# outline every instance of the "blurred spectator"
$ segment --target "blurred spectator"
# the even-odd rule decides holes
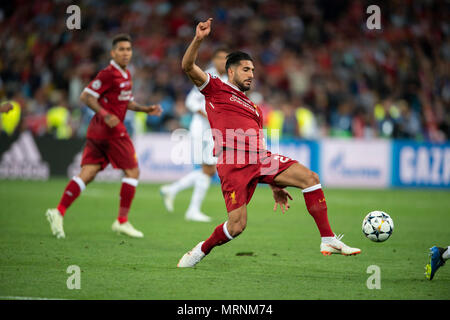
[[[19,101],[14,100],[1,101],[2,112],[0,114],[0,134],[5,134],[11,136],[16,132],[19,126],[21,120],[21,116],[22,110]]]
[[[400,117],[398,124],[398,132],[396,138],[411,139],[422,140],[423,136],[421,130],[421,126],[420,119],[417,113],[410,108],[408,104],[405,100],[399,101]]]
[[[72,126],[70,114],[70,109],[68,108],[68,104],[65,100],[64,94],[59,91],[53,91],[53,97],[50,99],[52,103],[52,107],[49,108],[46,114],[47,132],[51,134],[58,139],[69,139],[72,135]]]
[[[239,1],[231,0],[204,1],[132,0],[125,2],[101,0],[80,0],[82,30],[67,30],[65,8],[72,3],[66,0],[42,0],[31,5],[22,0],[14,0],[0,9],[0,101],[6,100],[7,91],[23,96],[21,130],[27,129],[38,135],[47,133],[46,115],[56,105],[50,100],[54,91],[62,91],[67,102],[58,106],[66,108],[72,135],[84,135],[92,112],[79,102],[80,92],[93,76],[109,62],[110,39],[115,33],[126,32],[132,36],[134,53],[131,67],[136,101],[145,104],[161,102],[164,109],[162,118],[146,117],[129,112],[127,126],[131,132],[166,131],[188,126],[189,117],[182,102],[192,85],[180,69],[180,61],[186,47],[193,36],[196,23],[209,17],[214,17],[213,32],[199,53],[198,64],[205,68],[215,47],[224,45],[249,52],[255,60],[256,76],[253,91],[261,95],[260,101],[267,128],[279,128],[283,136],[314,138],[325,136],[406,138],[422,140],[441,141],[450,139],[450,24],[448,20],[448,3],[443,0],[417,1],[408,0],[377,2],[383,14],[382,30],[368,30],[365,23],[367,16],[365,9],[374,1],[364,0],[329,1],[317,0],[294,1],[260,0]]]
[[[393,99],[389,97],[376,104],[374,110],[374,114],[379,134],[382,137],[391,138],[395,136],[398,123],[400,117],[400,113],[398,108],[392,100]]]
[[[316,117],[309,107],[303,105],[296,109],[296,116],[298,127],[298,135],[303,138],[308,139],[313,139],[318,137],[318,133]]]
[[[353,107],[350,100],[345,100],[340,102],[337,108],[333,112],[331,116],[331,130],[330,135],[336,137],[350,137],[352,134],[352,111]]]

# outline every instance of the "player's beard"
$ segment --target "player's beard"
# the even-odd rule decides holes
[[[243,92],[245,92],[249,90],[251,85],[250,83],[250,85],[246,85],[244,81],[239,81],[238,79],[234,79],[234,81],[237,87]],[[249,79],[244,80],[246,81]]]

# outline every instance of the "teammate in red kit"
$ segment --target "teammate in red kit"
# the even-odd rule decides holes
[[[85,88],[80,97],[83,102],[96,112],[89,125],[87,132],[87,141],[83,152],[81,164],[81,172],[70,181],[66,187],[57,208],[48,210],[46,214],[53,234],[58,238],[64,238],[63,219],[67,209],[99,172],[111,163],[114,168],[122,169],[124,173],[120,194],[120,204],[118,216],[112,226],[113,231],[137,238],[143,237],[143,233],[135,229],[128,221],[128,213],[138,184],[139,170],[135,150],[123,121],[128,110],[144,112],[150,115],[160,115],[162,111],[161,105],[141,106],[135,102],[132,93],[132,81],[130,73],[126,68],[130,61],[132,56],[131,38],[125,34],[118,34],[112,41],[111,60],[109,66],[99,72],[94,80]]]
[[[226,66],[229,82],[225,82],[202,71],[195,63],[199,48],[204,38],[210,33],[212,19],[197,24],[196,33],[182,60],[182,69],[205,96],[207,114],[215,141],[214,151],[219,160],[217,168],[228,213],[228,220],[217,227],[208,239],[199,243],[179,260],[178,267],[193,267],[215,247],[230,241],[243,232],[247,224],[247,206],[258,183],[270,184],[275,202],[274,211],[279,205],[283,213],[289,208],[288,200],[293,198],[284,188],[290,186],[302,189],[307,209],[314,219],[321,235],[320,251],[325,255],[337,254],[350,255],[360,254],[360,249],[347,246],[333,233],[328,220],[326,203],[318,175],[296,161],[284,156],[274,154],[266,150],[262,130],[262,111],[244,93],[250,89],[254,76],[254,65],[250,56],[242,52],[234,52],[228,55]]]

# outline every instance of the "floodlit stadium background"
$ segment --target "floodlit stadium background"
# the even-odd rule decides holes
[[[2,116],[0,144],[0,178],[46,179],[52,176],[70,176],[76,173],[85,134],[92,112],[79,101],[80,92],[99,70],[108,65],[111,37],[120,32],[130,33],[133,40],[134,54],[130,68],[133,76],[133,91],[136,101],[145,104],[161,102],[164,112],[161,118],[147,116],[129,111],[126,120],[127,127],[135,142],[144,181],[173,180],[189,171],[192,166],[188,162],[181,166],[172,162],[170,133],[177,128],[188,128],[191,116],[184,105],[184,99],[192,85],[180,69],[181,58],[194,33],[196,23],[210,17],[214,18],[212,33],[201,49],[198,62],[203,67],[207,67],[214,49],[223,45],[248,52],[255,59],[256,79],[250,97],[264,109],[265,129],[281,129],[281,152],[299,160],[319,173],[327,186],[365,186],[372,187],[411,186],[449,188],[450,179],[450,24],[445,18],[449,8],[445,1],[254,1],[80,1],[76,3],[81,8],[81,30],[68,30],[66,21],[70,15],[65,11],[72,1],[13,1],[0,5],[0,101],[12,100],[20,106],[20,123]],[[377,4],[381,10],[381,30],[369,30],[366,24],[368,17],[367,6]],[[106,170],[103,179],[114,179],[121,174]]]
[[[449,245],[450,205],[450,39],[449,2],[444,0],[353,1],[347,0],[296,1],[276,0],[197,1],[133,0],[37,1],[13,0],[0,2],[0,102],[11,101],[16,108],[0,118],[0,299],[137,299],[174,300],[172,306],[185,305],[184,300],[236,300],[245,299],[378,300],[410,300],[450,299],[450,269],[444,265],[431,282],[425,278],[423,267],[429,262],[429,247]],[[288,188],[293,197],[289,213],[273,212],[273,198],[267,185],[258,187],[248,207],[248,228],[231,243],[217,248],[194,269],[176,269],[179,258],[226,220],[226,208],[218,179],[209,189],[200,210],[213,219],[209,224],[184,220],[191,199],[192,188],[178,193],[174,212],[167,213],[159,191],[162,183],[173,181],[192,171],[191,152],[177,152],[190,143],[177,141],[174,129],[188,129],[191,117],[183,102],[192,85],[181,69],[181,58],[193,36],[196,23],[209,17],[214,17],[212,32],[201,48],[198,63],[206,69],[214,49],[223,45],[248,52],[255,60],[257,81],[249,95],[264,111],[265,129],[281,129],[280,153],[296,159],[319,174],[326,198],[332,231],[345,234],[344,243],[362,249],[362,255],[323,257],[319,250],[320,236],[299,189]],[[44,216],[47,209],[56,206],[69,180],[79,172],[86,130],[93,113],[78,98],[85,85],[108,63],[112,36],[127,31],[133,38],[134,55],[130,66],[135,100],[142,104],[161,102],[165,112],[160,119],[128,111],[126,122],[136,148],[140,170],[139,184],[130,213],[130,222],[145,234],[144,239],[133,239],[111,232],[111,224],[118,215],[121,171],[108,168],[97,176],[70,208],[64,219],[65,239],[55,239]],[[390,240],[375,244],[361,233],[361,223],[367,212],[380,209],[390,214],[396,226]],[[367,29],[368,5],[378,5],[381,12],[381,30]],[[81,29],[67,29],[68,7],[74,3],[80,7]],[[81,289],[70,287],[73,265],[81,270]],[[373,289],[373,268],[380,270],[381,289]],[[163,314],[171,314],[170,304],[155,302],[150,311],[161,305]],[[294,305],[291,315],[305,308]],[[287,310],[284,303],[276,312]]]

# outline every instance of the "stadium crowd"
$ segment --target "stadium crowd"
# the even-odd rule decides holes
[[[450,24],[448,20],[448,4],[445,0],[425,1],[401,0],[377,3],[381,9],[381,30],[368,30],[366,7],[378,1],[318,1],[234,0],[198,1],[134,0],[124,1],[78,1],[81,12],[81,30],[68,30],[66,9],[72,2],[63,0],[28,2],[24,0],[15,0],[0,5],[0,101],[12,100],[21,107],[21,121],[17,130],[31,130],[36,136],[53,132],[58,137],[84,136],[92,112],[80,102],[79,95],[84,87],[108,62],[112,36],[123,31],[132,35],[134,49],[131,70],[133,77],[133,91],[136,101],[145,104],[160,102],[164,111],[161,118],[127,112],[127,122],[130,132],[167,131],[189,126],[190,115],[184,105],[184,100],[192,85],[180,68],[182,54],[193,36],[196,23],[213,16],[213,31],[200,53],[199,63],[206,68],[215,48],[224,45],[233,50],[244,50],[253,56],[256,68],[256,80],[250,96],[264,110],[266,129],[281,129],[282,137],[299,137],[311,139],[329,136],[368,138],[377,137],[414,139],[428,141],[444,141],[450,139]]]

